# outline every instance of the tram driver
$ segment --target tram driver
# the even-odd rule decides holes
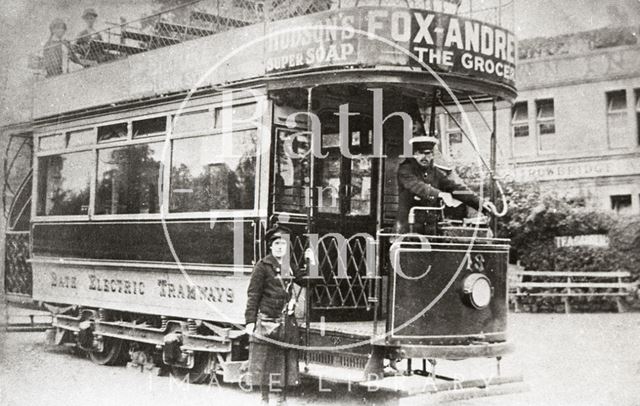
[[[437,138],[425,135],[424,127],[419,120],[414,120],[413,137],[410,141],[413,156],[404,160],[398,166],[397,175],[399,199],[398,210],[396,222],[396,232],[401,233],[413,232],[422,233],[432,233],[424,226],[438,222],[430,211],[419,211],[415,213],[415,222],[411,231],[409,225],[409,215],[411,208],[416,206],[431,207],[439,207],[441,200],[447,207],[455,207],[462,203],[469,207],[487,214],[492,215],[496,213],[496,206],[488,200],[483,201],[465,185],[457,181],[452,175],[451,170],[434,162],[434,147],[438,142]]]

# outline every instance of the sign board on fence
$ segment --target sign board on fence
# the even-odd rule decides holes
[[[607,235],[603,234],[591,234],[589,235],[565,236],[559,236],[555,238],[556,247],[590,246],[597,247],[605,247],[605,248],[609,246],[609,239]]]

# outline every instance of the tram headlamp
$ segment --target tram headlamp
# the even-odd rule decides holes
[[[463,284],[463,292],[465,297],[474,308],[481,309],[489,305],[493,290],[490,280],[484,275],[477,272],[466,277]]]

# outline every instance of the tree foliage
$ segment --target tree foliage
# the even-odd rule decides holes
[[[608,271],[625,270],[631,272],[634,280],[640,279],[640,217],[625,217],[587,207],[584,199],[568,198],[552,190],[542,189],[538,183],[520,183],[510,182],[502,185],[508,207],[507,214],[498,221],[498,236],[511,239],[510,261],[519,261],[526,269],[545,271]],[[555,244],[555,236],[575,236],[588,234],[605,234],[609,236],[609,248],[589,247],[571,247],[557,248]],[[476,165],[457,168],[458,175],[473,189],[478,190],[480,183],[488,192],[490,183],[487,176],[482,176]]]

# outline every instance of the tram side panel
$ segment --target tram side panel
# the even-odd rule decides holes
[[[232,221],[218,220],[213,228],[208,220],[168,222],[166,236],[161,222],[135,223],[35,223],[32,228],[33,242],[34,299],[39,301],[185,318],[196,318],[224,323],[243,324],[247,289],[254,253],[254,234],[257,224],[254,220]],[[234,249],[234,240],[243,242],[243,249]],[[240,231],[243,239],[237,238]],[[178,267],[176,260],[183,266]],[[172,254],[172,247],[177,257]]]

